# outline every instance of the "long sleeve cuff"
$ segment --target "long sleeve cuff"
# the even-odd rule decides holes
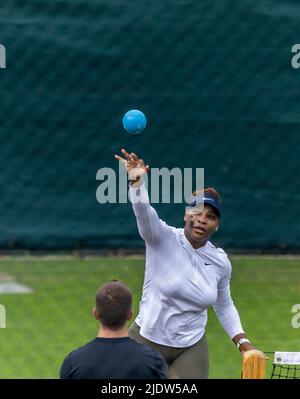
[[[138,203],[148,204],[150,203],[149,198],[145,183],[144,181],[139,187],[132,187],[131,185],[129,191],[130,195],[130,199],[133,205],[134,204],[140,204]]]

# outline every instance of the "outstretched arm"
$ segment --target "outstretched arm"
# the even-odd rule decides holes
[[[150,245],[156,245],[166,243],[171,235],[172,229],[166,223],[159,219],[156,211],[151,205],[144,181],[144,177],[150,169],[149,165],[145,165],[144,161],[138,158],[136,154],[132,153],[127,153],[126,150],[122,149],[123,159],[120,155],[115,155],[115,158],[122,162],[127,169],[130,181],[130,196],[137,222],[139,232],[143,240]]]

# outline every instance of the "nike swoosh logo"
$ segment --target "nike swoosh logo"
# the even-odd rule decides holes
[[[213,265],[211,264],[206,262],[203,264],[208,265]]]

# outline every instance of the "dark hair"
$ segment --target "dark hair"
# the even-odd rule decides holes
[[[98,290],[96,294],[96,309],[99,315],[99,319],[102,325],[111,329],[112,330],[117,330],[125,325],[128,319],[129,313],[131,309],[132,303],[132,295],[128,287],[120,281],[114,280],[113,281],[102,285]]]

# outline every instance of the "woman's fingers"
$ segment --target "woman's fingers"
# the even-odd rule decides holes
[[[131,156],[133,160],[138,161],[139,160],[137,155],[135,153],[131,153]]]
[[[115,155],[115,158],[124,164],[127,164],[127,161],[123,158],[118,155]]]
[[[124,149],[121,150],[121,151],[123,155],[124,155],[127,160],[130,160],[131,159],[131,155],[127,153],[128,152]]]
[[[137,163],[137,166],[140,167],[144,167],[145,165],[143,160],[141,159],[139,159]]]
[[[137,155],[134,153],[129,154],[125,149],[122,149],[121,151],[124,156],[127,159],[125,159],[118,155],[115,155],[115,158],[126,165],[127,169],[142,168],[147,172],[151,171],[149,165],[145,166],[143,159],[139,159]]]

